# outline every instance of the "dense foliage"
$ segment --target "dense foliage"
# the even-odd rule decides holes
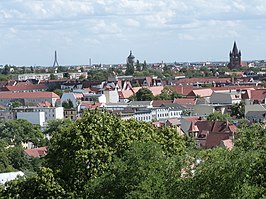
[[[218,147],[210,150],[203,150],[195,149],[193,143],[188,138],[180,136],[174,129],[166,127],[157,129],[149,124],[133,120],[124,121],[105,111],[94,110],[86,112],[83,118],[75,122],[67,121],[55,121],[50,123],[47,132],[52,135],[49,148],[49,153],[45,158],[45,167],[38,166],[37,172],[7,183],[4,189],[0,186],[0,197],[7,198],[128,198],[221,198],[262,198],[266,196],[266,175],[265,171],[266,163],[266,131],[264,125],[259,124],[248,126],[244,125],[235,136],[234,148],[230,150]],[[9,144],[0,139],[0,167],[9,170],[26,167],[21,158],[15,162],[14,154],[19,154],[18,148],[12,153],[3,153]],[[12,165],[8,169],[6,165]]]

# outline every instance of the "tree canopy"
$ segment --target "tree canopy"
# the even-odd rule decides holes
[[[5,140],[10,144],[18,145],[22,143],[22,142],[26,143],[27,142],[33,142],[35,146],[43,145],[45,143],[45,139],[44,135],[41,131],[40,126],[36,125],[34,125],[26,120],[20,119],[16,120],[6,121],[0,121],[0,138]]]
[[[177,132],[173,129],[165,128],[161,129],[157,129],[149,124],[131,119],[131,120],[124,121],[105,111],[92,110],[85,113],[83,117],[75,123],[61,130],[52,137],[48,155],[46,156],[47,164],[55,173],[65,184],[71,186],[67,189],[79,189],[89,180],[97,177],[101,175],[109,169],[110,164],[113,160],[114,156],[121,157],[121,155],[129,146],[133,141],[153,141],[162,145],[162,147],[168,154],[179,154],[185,149],[185,140],[179,136]]]
[[[147,123],[135,120],[123,120],[104,110],[90,110],[80,119],[75,122],[61,121],[52,121],[48,130],[52,135],[49,147],[49,152],[45,159],[45,167],[38,166],[37,172],[6,184],[4,189],[0,187],[0,198],[83,198],[174,198],[182,198],[186,199],[197,198],[262,198],[266,196],[266,175],[265,171],[266,163],[266,133],[265,124],[243,125],[235,135],[233,140],[234,148],[230,150],[217,146],[216,148],[205,150],[195,149],[195,143],[190,141],[188,137],[181,137],[175,129],[166,127],[156,128]],[[12,153],[6,153],[8,144],[3,138],[0,142],[0,169],[7,171],[25,167],[22,157],[13,157],[20,152],[18,147]]]
[[[140,89],[136,92],[135,97],[137,101],[149,101],[153,100],[154,97],[152,92],[147,88],[142,88]]]

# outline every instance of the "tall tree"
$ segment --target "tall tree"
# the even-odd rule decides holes
[[[138,59],[136,62],[136,69],[137,71],[141,71],[142,68],[140,63]]]
[[[112,199],[113,198],[152,198],[170,198],[169,193],[173,190],[170,190],[176,179],[179,178],[181,169],[180,164],[178,164],[177,158],[168,157],[162,149],[160,145],[153,142],[134,142],[125,152],[122,157],[115,157],[113,162],[110,167],[110,170],[105,174],[89,183],[87,187],[88,195],[92,198]]]
[[[127,69],[126,67],[125,75],[133,75],[135,70],[134,67],[134,65],[130,63],[127,63]]]
[[[153,100],[154,97],[152,92],[147,88],[143,88],[139,89],[136,93],[136,100],[139,101],[148,101]]]
[[[68,190],[76,190],[82,192],[84,185],[91,179],[93,179],[101,175],[108,170],[112,161],[114,156],[120,157],[123,153],[133,141],[153,141],[162,145],[163,149],[166,151],[175,151],[176,154],[181,153],[184,149],[184,141],[174,129],[166,130],[157,129],[149,124],[144,122],[140,122],[136,120],[132,120],[124,121],[105,111],[92,110],[87,112],[86,112],[82,118],[64,129],[61,129],[52,137],[48,155],[46,157],[47,161],[47,165],[55,171],[55,176],[59,177],[64,183]],[[169,147],[163,146],[167,143],[169,143]]]

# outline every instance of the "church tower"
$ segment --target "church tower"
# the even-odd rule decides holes
[[[232,51],[230,51],[229,56],[230,61],[228,65],[228,68],[233,69],[241,67],[241,52],[242,51],[238,50],[236,43],[237,42],[234,42]]]
[[[127,58],[127,64],[134,65],[135,59],[134,61],[135,57],[132,53],[132,51],[130,51],[130,53],[128,57]]]

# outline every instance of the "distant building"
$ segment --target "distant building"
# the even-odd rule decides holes
[[[228,65],[228,68],[233,69],[241,67],[241,52],[242,51],[238,50],[236,43],[237,42],[234,42],[232,51],[230,51],[229,56],[230,61]]]

